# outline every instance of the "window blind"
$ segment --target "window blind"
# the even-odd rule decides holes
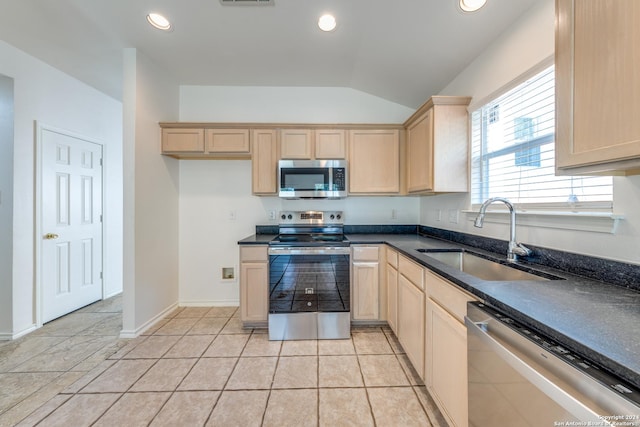
[[[486,104],[471,113],[472,164],[471,170],[472,204],[476,205],[491,197],[506,197],[513,203],[533,208],[561,210],[612,210],[612,177],[555,176],[555,80],[554,67],[551,66]]]

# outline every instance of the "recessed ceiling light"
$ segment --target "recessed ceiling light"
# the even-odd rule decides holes
[[[172,28],[171,24],[167,18],[160,14],[154,13],[149,13],[146,18],[149,23],[156,28],[162,30],[167,31]]]
[[[468,12],[474,12],[478,10],[484,6],[487,0],[459,0],[459,6],[463,11]]]
[[[334,16],[329,14],[324,14],[326,15],[321,16],[318,21],[318,25],[321,30],[326,32],[333,31],[336,27],[336,20]]]

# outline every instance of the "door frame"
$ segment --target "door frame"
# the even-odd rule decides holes
[[[42,173],[43,161],[42,156],[43,132],[48,131],[53,132],[99,145],[101,149],[102,166],[101,170],[102,202],[102,220],[101,224],[102,244],[101,258],[103,275],[102,280],[101,299],[104,299],[104,293],[106,276],[104,267],[105,263],[105,235],[104,230],[106,221],[105,208],[105,189],[104,172],[106,165],[104,159],[104,143],[93,138],[74,132],[64,129],[59,128],[34,120],[35,144],[35,187],[34,244],[35,253],[34,264],[34,270],[35,288],[34,297],[35,327],[40,328],[43,324],[43,305],[42,256],[43,232],[42,228],[43,218],[42,187]]]

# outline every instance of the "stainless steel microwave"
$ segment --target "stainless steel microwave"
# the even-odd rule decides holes
[[[279,197],[284,198],[296,199],[305,198],[342,198],[347,196],[347,162],[343,160],[280,160],[278,167]]]

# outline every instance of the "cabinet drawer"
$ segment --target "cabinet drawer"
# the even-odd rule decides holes
[[[420,289],[424,291],[423,269],[421,266],[411,261],[407,258],[401,255],[399,257],[398,265],[399,265],[398,269],[401,275],[405,276],[408,279],[416,286]]]
[[[398,253],[388,247],[387,246],[386,255],[386,259],[387,263],[397,269],[398,267]]]
[[[364,246],[362,247],[358,246],[354,246],[352,254],[354,261],[379,261],[379,248],[371,246]]]
[[[442,278],[427,270],[425,273],[427,285],[427,293],[428,297],[439,304],[459,321],[463,323],[466,312],[466,306],[468,301],[474,301],[478,299],[459,289],[454,285]]]
[[[252,261],[265,262],[268,260],[267,247],[265,246],[244,246],[240,248],[240,258],[241,262]]]

